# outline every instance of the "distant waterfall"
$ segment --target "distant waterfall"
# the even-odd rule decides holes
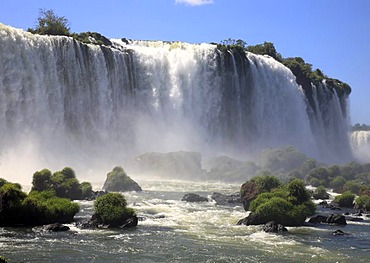
[[[243,158],[266,147],[277,147],[289,144],[310,155],[325,161],[341,161],[351,158],[347,129],[346,109],[335,92],[326,88],[324,83],[315,89],[316,110],[312,108],[290,70],[270,57],[219,51],[214,45],[138,41],[127,44],[119,40],[112,40],[115,48],[81,44],[70,38],[58,36],[51,37],[34,35],[0,24],[0,173],[20,174],[26,166],[31,172],[46,167],[59,169],[64,166],[81,167],[81,171],[93,170],[100,166],[108,170],[130,157],[150,151],[161,152],[183,150],[199,151],[206,154],[220,154],[239,155]]]
[[[351,135],[351,141],[354,154],[357,159],[362,161],[365,162],[370,162],[370,131],[353,131]]]

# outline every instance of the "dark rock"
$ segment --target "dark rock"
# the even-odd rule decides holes
[[[332,235],[338,236],[349,235],[341,230],[336,230],[332,232]]]
[[[349,215],[351,213],[347,212],[343,215]]]
[[[346,221],[345,216],[338,214],[331,214],[328,218],[327,216],[326,223],[331,224],[341,225],[345,225],[347,224]]]
[[[137,226],[138,224],[138,220],[137,216],[134,216],[126,220],[126,221],[122,226],[121,224],[120,228],[132,228]]]
[[[318,215],[315,216],[310,218],[308,222],[308,223],[317,224],[321,223],[326,222],[327,218],[326,216]]]
[[[208,200],[208,198],[200,196],[200,195],[192,193],[189,193],[185,194],[183,198],[182,197],[181,201],[192,202],[207,202]]]
[[[241,205],[242,204],[240,196],[240,194],[236,193],[235,194],[227,195],[215,192],[215,193],[212,194],[211,198],[216,201],[216,205],[233,206]]]
[[[241,200],[245,211],[247,211],[249,210],[249,206],[252,201],[257,198],[257,197],[261,192],[256,182],[254,181],[248,181],[242,185],[241,188]]]
[[[91,195],[85,198],[85,200],[92,201],[96,199],[96,198],[108,193],[107,191],[102,190],[100,191],[92,191]]]
[[[45,231],[54,232],[59,232],[71,230],[70,229],[68,226],[63,225],[59,223],[55,223],[53,224],[49,224],[44,226],[43,228]]]
[[[253,213],[250,213],[248,216],[242,219],[237,222],[237,225],[259,225],[267,223],[267,221],[262,218],[257,214]]]
[[[309,219],[308,223],[315,224],[323,223],[340,225],[344,225],[348,224],[346,222],[345,216],[338,214],[332,214],[329,216],[317,215]]]
[[[263,231],[264,231],[268,233],[273,233],[284,232],[288,231],[284,226],[284,225],[279,224],[274,221],[271,221],[267,223],[263,226]]]
[[[75,223],[75,226],[81,229],[89,229],[104,228],[102,229],[111,228],[129,228],[136,227],[138,224],[139,218],[135,215],[131,217],[126,219],[121,225],[117,226],[112,226],[101,223],[94,213],[91,218],[92,219],[80,221]]]
[[[319,204],[319,205],[324,206],[328,205],[327,201],[321,201]]]
[[[342,210],[339,205],[338,202],[337,202],[334,200],[332,201],[328,204],[327,208],[330,208],[332,210]]]

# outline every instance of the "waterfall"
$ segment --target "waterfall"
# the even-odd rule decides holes
[[[357,159],[364,162],[370,162],[370,131],[353,131],[351,134],[351,142],[354,154]]]
[[[101,168],[105,173],[115,165],[124,163],[128,158],[150,151],[161,152],[183,150],[197,151],[208,155],[226,154],[243,158],[256,153],[266,147],[292,145],[311,156],[327,161],[342,161],[350,158],[346,113],[341,100],[335,92],[325,87],[325,83],[315,89],[316,111],[311,108],[301,87],[297,84],[291,71],[270,57],[229,51],[221,53],[215,45],[140,41],[124,42],[113,38],[113,47],[81,44],[71,38],[60,36],[38,36],[0,24],[0,177],[11,176],[24,176],[29,179],[31,173],[42,168],[59,169],[65,166],[71,166],[85,174],[94,173]]]

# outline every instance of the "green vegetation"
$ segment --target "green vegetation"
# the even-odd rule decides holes
[[[33,178],[32,185],[33,183],[32,191],[53,191],[57,197],[66,198],[73,200],[79,200],[88,198],[92,193],[92,188],[90,183],[84,182],[80,184],[76,177],[75,173],[73,169],[69,167],[65,167],[65,168],[52,174],[50,170],[46,169],[41,170],[34,173]]]
[[[71,37],[76,40],[86,44],[91,44],[111,46],[112,42],[107,38],[96,32],[92,32],[72,33],[70,31],[69,23],[68,19],[63,16],[56,15],[54,11],[50,9],[49,10],[43,9],[39,9],[39,15],[37,19],[37,24],[35,28],[36,29],[30,28],[27,31],[34,34],[45,35],[58,35],[67,36]]]
[[[218,46],[216,48],[222,52],[227,52],[228,50],[235,51],[241,54],[245,54],[246,48],[247,43],[243,40],[239,39],[237,40],[229,38],[230,39],[228,39],[221,41],[222,42],[218,44],[216,43],[210,43]]]
[[[125,198],[122,194],[118,193],[108,193],[104,195],[97,198],[94,203],[94,207],[95,215],[99,222],[101,222],[105,225],[109,225],[111,227],[118,227],[125,223],[127,219],[131,218],[136,215],[133,209],[127,207],[127,202]]]
[[[366,185],[370,185],[370,164],[359,164],[355,162],[351,162],[342,166],[334,165],[322,167],[315,168],[308,172],[305,178],[306,182],[314,186],[318,186],[321,185],[325,187],[332,187],[336,193],[341,193],[346,191],[350,191],[354,194],[358,195],[361,189]]]
[[[283,148],[272,148],[266,149],[261,152],[258,157],[261,164],[262,168],[272,171],[280,171],[285,172],[300,168],[308,159],[306,155],[302,153],[297,151],[293,146],[287,146]]]
[[[267,55],[271,57],[280,62],[290,69],[295,76],[298,84],[302,86],[306,93],[306,94],[312,103],[312,90],[311,83],[316,85],[320,83],[325,82],[328,88],[335,90],[341,96],[345,95],[349,95],[351,93],[351,89],[349,85],[334,78],[330,78],[323,73],[322,70],[318,69],[313,70],[311,64],[305,62],[303,58],[299,57],[293,57],[283,58],[281,54],[277,52],[277,51],[272,42],[265,42],[261,44],[247,46],[245,41],[240,39],[236,40],[230,38],[223,41],[222,40],[220,44],[216,44],[218,49],[222,52],[225,52],[229,50],[233,51],[235,50],[243,54],[247,51],[256,54],[263,55]]]
[[[368,195],[362,195],[358,197],[357,197],[355,201],[356,207],[359,209],[363,209],[369,211],[370,211],[370,196]]]
[[[353,193],[349,192],[344,192],[344,193],[335,197],[335,201],[337,202],[340,207],[351,208],[353,207],[353,203],[355,198],[355,195]]]
[[[83,32],[78,34],[76,33],[70,34],[70,36],[74,38],[74,39],[83,43],[90,44],[102,45],[111,46],[112,44],[112,42],[110,40],[99,33],[95,32]]]
[[[68,25],[69,23],[67,19],[63,16],[57,16],[54,12],[53,10],[39,9],[39,16],[37,19],[37,24],[35,29],[33,29],[29,28],[28,31],[35,34],[48,35],[60,35],[69,36],[70,34],[70,29]]]
[[[323,186],[318,186],[313,193],[313,198],[316,199],[329,199],[329,195],[326,190]]]
[[[265,177],[262,181],[269,182],[265,186],[264,190],[250,203],[250,211],[263,222],[276,221],[277,223],[289,226],[298,226],[303,224],[306,218],[314,214],[315,210],[315,205],[310,199],[310,193],[305,189],[303,180],[294,180],[288,184],[281,183],[277,178],[269,177]],[[252,179],[251,181],[256,181],[256,179]],[[257,179],[257,181],[261,181],[261,179]]]
[[[29,226],[47,224],[56,222],[65,223],[73,221],[73,217],[79,210],[79,206],[68,199],[56,197],[54,191],[33,191],[28,195],[23,192],[19,184],[10,183],[3,179],[0,179],[0,225],[5,226],[24,225]]]
[[[0,263],[7,263],[8,261],[2,256],[0,256]]]
[[[276,50],[272,42],[264,42],[263,44],[259,44],[252,46],[245,47],[247,51],[255,54],[266,55],[270,56],[271,57],[280,62],[284,61],[283,60],[282,56]]]
[[[236,160],[226,156],[219,156],[211,159],[208,163],[209,170],[205,175],[207,179],[213,180],[233,182],[237,182],[239,183],[245,180],[246,177],[253,176],[260,167],[256,165],[253,161],[244,161]]]
[[[370,131],[370,126],[365,124],[360,124],[359,123],[355,124],[352,128],[352,131]]]
[[[107,174],[107,178],[104,184],[103,189],[107,191],[119,192],[122,191],[142,191],[141,187],[133,180],[128,176],[122,167],[116,166],[118,167],[114,167],[112,171]]]
[[[27,224],[34,225],[48,224],[57,222],[61,223],[65,223],[72,222],[74,216],[79,210],[78,204],[71,202],[69,199],[56,197],[52,191],[46,191],[38,192],[34,191],[29,194],[23,201],[23,211],[27,216]]]
[[[276,188],[280,188],[281,184],[280,180],[274,176],[273,176],[268,172],[264,172],[263,175],[258,176],[254,177],[250,180],[244,183],[241,187],[240,193],[244,208],[247,212],[249,209],[249,207],[252,201],[258,197],[261,193],[269,192]]]

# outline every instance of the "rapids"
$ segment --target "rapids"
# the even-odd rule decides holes
[[[180,201],[185,193],[191,192],[210,197],[214,191],[229,194],[239,191],[239,185],[220,183],[200,183],[177,181],[168,181],[138,180],[144,191],[124,193],[128,200],[129,206],[135,208],[139,217],[143,219],[135,229],[123,230],[80,230],[70,224],[71,231],[63,233],[50,233],[40,232],[38,228],[0,228],[0,254],[14,262],[210,262],[357,262],[368,262],[370,236],[369,232],[370,222],[367,216],[363,222],[350,222],[344,227],[324,225],[317,227],[306,227],[288,228],[288,233],[280,234],[270,234],[262,232],[259,226],[236,226],[236,222],[247,215],[241,206],[234,207],[216,206],[214,202],[198,203],[189,203]],[[92,213],[92,202],[80,201],[81,210],[76,219],[88,218]],[[332,232],[339,228],[350,235],[347,236],[333,236]]]

